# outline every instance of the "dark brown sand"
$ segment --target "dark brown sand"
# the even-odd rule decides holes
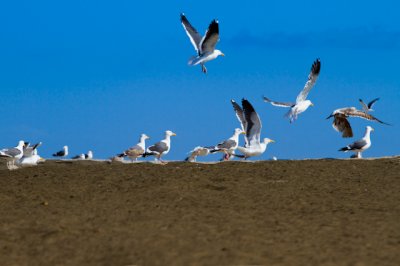
[[[61,162],[49,161],[41,165],[12,171],[0,170],[0,265],[358,265],[400,265],[400,158],[390,158],[375,160],[332,160],[274,161],[251,163],[231,162],[214,164],[173,163],[158,165],[148,163],[130,164],[98,162]]]

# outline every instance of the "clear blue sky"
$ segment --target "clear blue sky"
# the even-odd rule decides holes
[[[263,136],[277,140],[260,159],[287,158],[349,157],[336,150],[362,136],[366,125],[375,127],[372,137],[373,146],[365,153],[365,157],[393,155],[399,154],[400,143],[399,139],[400,77],[399,73],[400,45],[400,21],[398,17],[399,3],[395,1],[339,1],[324,3],[320,1],[244,1],[201,1],[159,1],[9,1],[0,5],[0,80],[1,132],[0,147],[15,146],[20,139],[44,143],[39,151],[42,156],[48,157],[64,145],[69,145],[71,156],[93,149],[96,158],[107,158],[135,144],[140,134],[145,133],[152,137],[148,144],[161,140],[167,128],[179,135],[172,139],[172,148],[165,160],[182,160],[188,151],[198,145],[211,145],[229,137],[239,124],[231,107],[230,99],[240,100],[244,96],[254,105],[263,122]],[[187,61],[194,51],[179,21],[180,12],[185,13],[194,26],[203,33],[212,19],[217,18],[220,23],[220,41],[217,47],[227,55],[208,64],[208,75],[201,74],[200,67],[188,67]],[[375,104],[375,116],[395,126],[391,127],[351,118],[355,139],[342,139],[325,118],[336,108],[357,105],[360,97],[367,101],[378,96],[382,99]],[[322,67],[319,79],[309,95],[315,106],[310,108],[292,125],[283,116],[286,110],[268,105],[261,100],[262,94],[281,101],[293,101],[305,83],[311,64],[317,58],[321,59]],[[206,160],[216,160],[220,156],[211,156]]]

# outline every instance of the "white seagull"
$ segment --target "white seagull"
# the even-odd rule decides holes
[[[7,167],[9,170],[13,170],[18,168],[15,164],[16,161],[22,158],[23,154],[23,148],[25,144],[26,143],[22,140],[20,140],[17,146],[13,148],[5,148],[1,150],[0,151],[0,157],[5,158],[7,161]]]
[[[366,113],[374,111],[372,108],[372,107],[376,101],[377,101],[381,98],[376,98],[374,99],[367,104],[361,99],[359,99],[359,101],[361,104],[363,109]]]
[[[370,136],[370,132],[374,130],[372,127],[368,126],[366,128],[365,134],[363,138],[347,146],[340,149],[339,151],[341,151],[346,152],[351,151],[355,152],[355,156],[352,156],[352,158],[362,158],[362,157],[361,153],[367,149],[370,148],[371,144]]]
[[[328,119],[332,117],[334,117],[333,124],[332,122],[332,127],[337,131],[342,133],[342,137],[344,138],[353,137],[353,133],[352,128],[348,120],[349,117],[357,117],[371,121],[373,121],[381,123],[382,124],[389,125],[391,124],[386,123],[371,115],[363,111],[359,110],[354,107],[343,107],[345,108],[340,108],[333,111],[326,119]]]
[[[25,145],[23,149],[23,154],[22,158],[17,161],[18,164],[25,165],[37,165],[38,162],[43,161],[45,160],[39,156],[38,153],[37,148],[42,145],[42,142],[40,142],[32,146],[31,147],[29,142],[25,142]]]
[[[220,152],[224,153],[223,161],[224,160],[229,160],[234,153],[238,146],[239,142],[239,135],[242,134],[246,134],[242,129],[238,128],[236,128],[233,135],[228,139],[218,144],[213,148],[215,149],[210,150],[210,153]]]
[[[214,48],[219,40],[219,25],[217,20],[213,20],[210,24],[203,38],[198,32],[189,22],[183,13],[181,15],[181,22],[188,36],[198,55],[190,59],[188,63],[190,65],[196,65],[201,64],[203,74],[208,72],[204,64],[207,62],[215,59],[219,56],[226,56],[221,51]]]
[[[74,156],[73,158],[72,156],[72,159],[77,160],[85,160],[85,154],[82,153],[82,154]]]
[[[165,133],[165,138],[159,142],[158,142],[147,148],[146,152],[143,155],[143,157],[150,156],[148,155],[153,155],[157,161],[164,162],[161,160],[161,156],[166,155],[169,151],[171,147],[171,141],[170,137],[172,136],[176,136],[177,135],[173,132],[169,130],[168,129]]]
[[[248,100],[242,98],[242,108],[233,100],[231,100],[234,110],[238,119],[242,126],[243,131],[245,132],[245,147],[239,146],[237,148],[240,152],[244,154],[243,156],[239,155],[234,155],[237,157],[242,157],[246,159],[253,156],[258,156],[264,153],[269,143],[274,142],[274,140],[265,137],[261,143],[260,136],[262,125],[261,121],[258,114]]]
[[[57,152],[52,155],[54,157],[64,157],[68,156],[68,146],[63,146],[63,150]]]
[[[85,158],[86,159],[90,160],[93,159],[93,153],[90,149],[87,153],[88,154],[84,154]]]
[[[121,157],[125,157],[125,156],[130,158],[132,162],[135,161],[137,161],[137,158],[142,157],[146,150],[145,149],[145,141],[150,138],[150,137],[145,134],[141,134],[139,141],[135,146],[131,147],[122,153],[116,156]]]
[[[306,100],[307,97],[310,91],[315,84],[320,72],[321,64],[320,60],[316,59],[312,65],[311,70],[309,74],[308,79],[303,89],[299,94],[296,99],[296,103],[290,102],[278,102],[274,101],[264,96],[263,98],[265,102],[270,102],[273,106],[284,107],[290,107],[290,110],[286,113],[285,117],[289,117],[291,123],[296,120],[299,114],[307,110],[309,106],[313,106],[313,104],[310,100]]]

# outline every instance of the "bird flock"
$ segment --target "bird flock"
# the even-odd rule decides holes
[[[195,162],[198,156],[205,156],[216,153],[222,153],[222,161],[230,160],[235,157],[245,160],[250,157],[259,156],[265,152],[268,144],[276,141],[268,138],[261,138],[262,123],[259,115],[249,101],[243,97],[241,105],[232,99],[231,103],[235,114],[240,124],[240,128],[234,129],[232,136],[215,145],[209,146],[197,146],[190,152],[185,161]],[[225,56],[223,52],[215,48],[219,39],[219,23],[216,19],[212,20],[203,37],[195,29],[183,13],[180,16],[180,21],[196,52],[188,61],[188,65],[193,66],[200,65],[202,73],[207,74],[206,63],[220,56]],[[165,163],[162,159],[171,149],[171,137],[177,135],[170,130],[166,130],[164,139],[146,148],[146,141],[150,138],[145,134],[141,134],[138,143],[113,157],[111,161],[122,161],[126,158],[133,162],[148,156],[154,156],[156,162]],[[316,59],[312,64],[306,83],[294,102],[281,102],[272,100],[268,97],[263,96],[264,102],[269,103],[273,106],[289,108],[285,116],[292,123],[296,121],[299,115],[307,110],[313,103],[306,98],[315,85],[321,70],[321,59]],[[349,121],[351,117],[357,117],[382,124],[389,125],[369,113],[373,111],[372,107],[380,98],[376,98],[366,104],[363,100],[359,99],[362,109],[351,107],[337,108],[326,119],[333,118],[332,127],[341,134],[343,138],[353,137],[353,131]],[[20,139],[16,147],[0,149],[0,158],[4,158],[7,162],[7,168],[11,170],[17,169],[19,165],[35,165],[45,160],[38,155],[38,147],[42,146],[42,142],[33,145]],[[355,153],[350,158],[362,158],[361,153],[371,146],[370,133],[374,130],[371,126],[367,126],[363,138],[352,143],[345,147],[339,149],[339,151],[346,152],[350,151]],[[82,153],[69,158],[75,160],[93,160],[93,152],[89,150],[86,154]],[[54,153],[52,157],[65,159],[69,154],[67,145],[61,150]],[[239,146],[240,135],[244,135],[244,146]]]

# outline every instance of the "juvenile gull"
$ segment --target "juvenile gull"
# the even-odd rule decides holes
[[[333,124],[332,122],[332,127],[337,131],[342,133],[342,137],[345,138],[349,137],[353,137],[353,133],[352,128],[348,120],[348,117],[357,117],[371,121],[374,121],[383,124],[390,125],[367,113],[363,111],[359,110],[354,107],[345,107],[343,108],[337,109],[332,112],[326,119],[328,119],[332,117],[334,117]]]
[[[310,91],[315,84],[320,72],[321,67],[321,63],[319,59],[316,59],[312,65],[311,70],[309,74],[308,79],[303,89],[299,94],[296,99],[296,103],[290,102],[279,102],[273,101],[267,97],[263,96],[264,101],[270,103],[274,106],[291,108],[286,114],[285,117],[289,117],[291,123],[296,120],[299,114],[307,110],[309,106],[313,106],[313,104],[310,100],[306,100],[307,97]]]
[[[171,147],[171,141],[170,137],[172,136],[176,136],[177,135],[173,132],[169,130],[168,129],[165,133],[165,138],[159,142],[158,142],[147,148],[146,152],[143,154],[143,158],[144,157],[152,155],[155,156],[155,160],[162,162],[161,157],[161,156],[166,155],[169,151]]]
[[[52,156],[57,157],[64,157],[68,156],[68,146],[63,146],[63,150],[57,152],[52,155]]]
[[[355,156],[352,156],[352,158],[362,158],[362,157],[361,153],[367,149],[371,146],[370,133],[370,132],[374,130],[372,127],[368,126],[367,125],[364,137],[362,139],[358,140],[351,144],[347,146],[340,149],[339,151],[341,151],[346,152],[351,151],[355,152]]]
[[[22,140],[20,140],[17,146],[13,148],[5,148],[1,150],[0,151],[0,157],[5,158],[7,161],[7,168],[10,170],[16,169],[18,168],[15,164],[16,161],[22,158],[23,154],[23,148],[25,144],[26,143]]]
[[[125,151],[121,154],[118,155],[118,157],[128,157],[132,160],[130,161],[137,161],[137,158],[142,157],[145,152],[145,140],[149,139],[149,137],[145,134],[141,134],[139,141],[135,146],[131,147]]]
[[[210,153],[220,152],[224,153],[223,161],[224,160],[229,160],[229,159],[234,153],[238,146],[239,142],[239,135],[242,134],[246,134],[242,129],[238,128],[236,128],[233,135],[228,139],[218,144],[213,148],[215,149],[210,150]]]
[[[224,54],[219,50],[214,48],[219,40],[219,28],[218,21],[214,19],[210,24],[203,38],[198,32],[189,22],[184,14],[182,12],[181,17],[181,22],[189,38],[197,53],[197,56],[191,58],[188,63],[190,65],[196,65],[201,64],[203,74],[208,72],[204,64],[209,61],[216,59],[219,55],[224,56]]]
[[[274,140],[265,137],[261,143],[260,138],[262,124],[259,116],[249,101],[245,99],[242,99],[242,108],[233,100],[231,100],[234,110],[238,119],[241,124],[242,128],[245,133],[245,147],[239,146],[237,148],[240,152],[244,154],[243,156],[239,155],[234,155],[237,157],[242,157],[246,159],[253,156],[258,156],[264,153],[269,143],[274,142]]]
[[[361,104],[363,109],[366,113],[374,111],[372,108],[372,107],[376,101],[377,101],[381,98],[376,98],[374,99],[367,104],[361,99],[359,99],[359,101]]]
[[[185,160],[185,161],[192,162],[196,162],[197,156],[206,156],[211,152],[209,151],[213,149],[216,147],[206,147],[198,146],[193,149],[193,150],[189,152],[190,154]]]

